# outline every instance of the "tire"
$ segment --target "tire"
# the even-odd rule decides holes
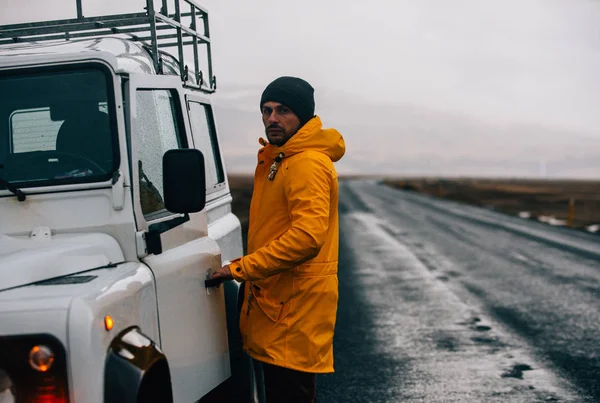
[[[138,396],[137,403],[173,403],[172,389],[170,379],[169,369],[165,362],[159,362],[151,368],[143,378],[140,386],[140,390]]]

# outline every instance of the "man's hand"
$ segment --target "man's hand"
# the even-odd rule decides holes
[[[224,281],[233,280],[233,277],[231,273],[230,266],[231,265],[227,264],[222,267],[214,272],[212,276],[212,279],[220,278]]]

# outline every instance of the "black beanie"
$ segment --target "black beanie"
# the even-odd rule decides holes
[[[314,117],[315,102],[314,99],[314,89],[307,81],[294,77],[285,76],[276,79],[266,87],[261,97],[260,106],[262,110],[263,104],[270,101],[280,103],[290,108],[298,117],[302,125],[306,124],[308,121]]]

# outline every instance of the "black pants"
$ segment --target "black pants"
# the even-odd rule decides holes
[[[312,373],[308,373],[272,365],[270,364],[262,363],[266,398],[266,403],[316,403],[316,375]]]

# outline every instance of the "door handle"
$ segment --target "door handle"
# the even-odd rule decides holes
[[[207,294],[210,295],[211,293],[211,288],[215,288],[219,287],[222,283],[226,281],[225,278],[217,278],[213,279],[212,276],[214,274],[214,270],[210,268],[206,270],[205,287],[207,291]],[[232,263],[229,261],[224,261],[221,265],[227,265]]]
[[[218,278],[212,279],[213,278],[205,280],[205,287],[208,288],[212,288],[217,287],[225,281],[225,279],[223,278]]]
[[[214,273],[213,269],[208,268],[206,272],[205,282],[205,286],[207,294],[211,295],[212,288],[213,289],[218,287],[226,280],[223,278],[212,278],[213,273]]]

